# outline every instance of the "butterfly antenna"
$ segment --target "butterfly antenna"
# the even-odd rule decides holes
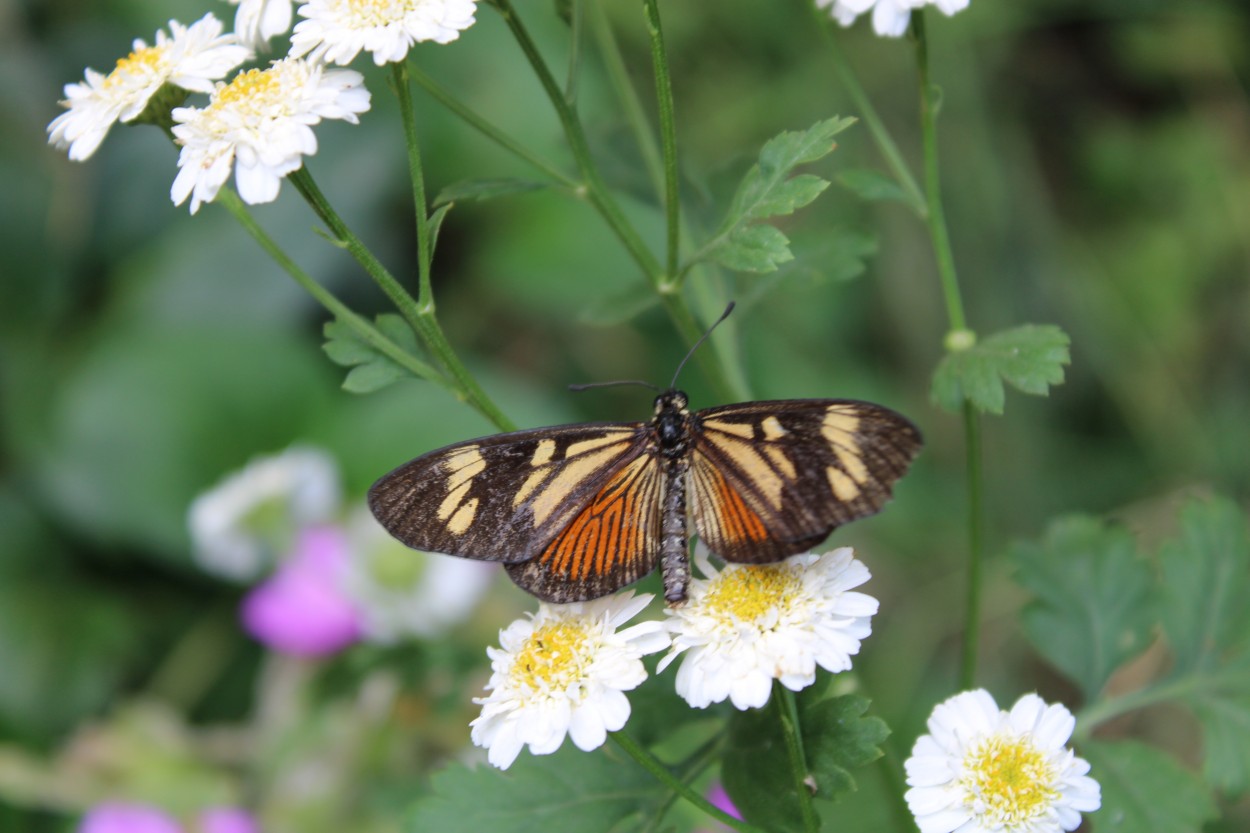
[[[678,366],[673,376],[669,386],[670,390],[675,387],[676,380],[684,366],[695,352],[710,335],[714,329],[726,319],[731,313],[735,307],[735,301],[730,301],[724,311],[716,321],[712,323],[702,335],[690,349]]]
[[[597,382],[574,384],[570,384],[567,388],[571,391],[578,392],[597,388],[626,385],[634,385],[643,386],[659,392],[659,388],[653,384],[640,380],[618,380],[616,381]]]

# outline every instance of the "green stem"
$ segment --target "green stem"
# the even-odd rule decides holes
[[[954,331],[967,329],[964,310],[942,201],[936,128],[935,94],[930,82],[924,11],[916,9],[911,18],[916,45],[921,127],[924,158],[927,207],[927,220],[951,327]]]
[[[960,676],[961,690],[971,690],[975,684],[979,642],[984,553],[983,538],[983,480],[981,468],[981,448],[979,416],[970,401],[965,400],[963,405],[966,457],[966,473],[968,488],[968,511],[969,559],[967,573],[965,627],[963,636],[962,657]]]
[[[652,184],[658,195],[664,192],[664,170],[660,152],[654,138],[651,125],[641,101],[631,81],[629,73],[614,33],[600,3],[595,2],[591,23],[601,61],[622,108],[622,113],[633,134]]]
[[[196,707],[219,677],[232,657],[237,626],[234,621],[234,612],[216,604],[202,614],[178,640],[158,665],[147,685],[147,690],[153,697],[178,708],[183,713],[190,712]]]
[[[281,268],[338,320],[344,323],[363,341],[416,376],[438,384],[451,391],[453,385],[445,376],[392,341],[367,320],[353,311],[299,267],[257,223],[235,192],[223,188],[216,201],[225,207]]]
[[[440,104],[488,139],[527,163],[568,190],[580,189],[581,185],[577,180],[565,174],[522,145],[460,101],[417,66],[413,65],[407,68],[411,78]]]
[[[822,21],[822,30],[826,34],[835,68],[841,82],[850,96],[873,140],[899,186],[903,189],[910,207],[921,217],[925,217],[928,211],[925,198],[900,150],[863,88],[842,51],[836,34],[833,30],[833,22],[828,13],[813,6],[813,11]]]
[[[418,288],[417,305],[420,312],[433,312],[435,307],[432,294],[431,281],[432,247],[430,237],[423,169],[418,138],[416,132],[415,115],[410,92],[407,61],[391,62],[393,87],[398,103],[405,137],[412,189],[418,256]]]
[[[737,819],[716,807],[689,785],[672,774],[664,764],[657,759],[631,737],[622,731],[609,733],[618,746],[658,780],[704,812],[730,827],[743,833],[765,833],[762,829]]]
[[[664,169],[664,199],[666,211],[667,243],[666,280],[671,281],[677,276],[680,238],[680,198],[678,186],[674,107],[671,80],[664,42],[660,14],[657,0],[644,0],[644,11],[650,38],[661,134]]]
[[[820,821],[812,801],[811,776],[805,757],[798,718],[797,702],[794,693],[777,682],[773,684],[773,697],[787,753],[805,831],[809,833],[819,833]]]
[[[952,334],[969,335],[942,201],[936,128],[935,95],[930,80],[924,11],[917,9],[912,14],[912,29],[916,44],[917,68],[921,129],[924,155],[927,210],[925,215],[931,238]],[[962,688],[969,689],[975,684],[980,622],[980,603],[984,556],[982,508],[983,479],[981,469],[981,445],[978,414],[970,402],[965,400],[963,410],[968,496],[968,532],[969,560],[967,576],[965,626],[960,677]],[[948,335],[946,349],[967,349],[969,338],[953,339]]]
[[[538,78],[556,112],[583,181],[580,191],[608,224],[658,294],[675,327],[689,345],[693,345],[703,334],[703,328],[698,323],[681,293],[680,283],[672,276],[666,276],[658,262],[611,196],[594,162],[575,107],[562,93],[526,28],[517,15],[510,0],[489,0],[503,18]],[[732,396],[733,389],[715,351],[703,351],[696,358],[718,390],[723,396]]]
[[[555,109],[583,180],[582,187],[585,196],[600,213],[651,283],[657,286],[661,278],[659,264],[609,194],[594,163],[574,105],[564,96],[524,25],[517,15],[510,0],[491,0],[509,28],[536,75]]]
[[[1139,709],[1180,698],[1201,688],[1201,682],[1196,676],[1185,676],[1153,685],[1143,689],[1122,695],[1096,701],[1088,705],[1078,713],[1073,737],[1080,741],[1087,740],[1094,729],[1099,725],[1122,715]]]
[[[453,391],[502,431],[514,430],[515,426],[486,395],[455,354],[434,317],[432,306],[421,307],[350,229],[329,204],[306,168],[300,168],[288,177],[341,245],[361,264],[396,307],[441,366],[446,370],[453,384]],[[417,206],[419,212],[424,211],[424,206]]]

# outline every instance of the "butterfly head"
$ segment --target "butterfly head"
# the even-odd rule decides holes
[[[690,435],[689,421],[688,398],[684,392],[674,389],[668,389],[655,398],[655,415],[653,422],[662,449],[680,453],[684,451]]]

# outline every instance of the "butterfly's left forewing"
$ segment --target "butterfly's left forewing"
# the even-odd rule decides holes
[[[639,424],[581,424],[502,434],[449,446],[414,459],[379,479],[369,491],[369,505],[377,520],[397,539],[414,549],[511,564],[527,561],[541,554],[618,473],[645,452],[645,437]]]
[[[890,499],[893,483],[902,476],[922,445],[919,431],[906,418],[882,406],[848,400],[790,400],[741,403],[698,412],[690,471],[691,513],[697,532],[710,549],[727,560],[742,563],[769,563],[819,544],[836,526],[876,513]]]

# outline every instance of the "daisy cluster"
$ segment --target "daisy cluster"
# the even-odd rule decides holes
[[[359,72],[342,68],[367,51],[378,65],[405,60],[409,49],[420,42],[450,43],[475,22],[476,0],[311,0],[294,11],[302,19],[293,26],[292,0],[231,0],[238,6],[234,33],[225,33],[223,23],[210,13],[188,27],[171,19],[168,29],[157,32],[152,46],[139,39],[108,75],[87,68],[83,82],[65,85],[65,111],[48,125],[49,141],[79,162],[92,156],[115,123],[154,123],[170,130],[181,151],[170,197],[177,206],[189,200],[191,213],[214,198],[233,173],[240,197],[251,205],[275,200],[283,178],[302,166],[304,157],[317,153],[318,143],[313,128],[324,120],[340,120],[355,124],[370,107],[370,95]],[[228,82],[223,79],[267,48],[270,40],[290,33],[289,54],[264,66],[241,70]],[[207,104],[186,105],[192,92],[209,96]]]
[[[714,567],[704,554],[695,558],[703,578],[693,578],[685,605],[667,608],[664,621],[646,621],[616,630],[642,611],[651,597],[627,594],[572,606],[541,604],[538,612],[501,630],[499,648],[488,648],[493,670],[480,716],[472,724],[472,742],[487,749],[490,764],[507,769],[526,746],[535,755],[553,753],[567,737],[586,752],[603,744],[607,733],[623,728],[631,712],[626,695],[648,677],[641,657],[668,649],[656,673],[680,658],[675,690],[693,707],[702,708],[727,700],[740,710],[765,706],[776,683],[797,692],[815,682],[818,667],[832,673],[848,671],[869,633],[879,602],[859,590],[871,575],[848,547],[821,554],[802,554],[772,565]],[[1058,833],[1079,827],[1082,814],[1100,807],[1099,784],[1088,776],[1089,765],[1066,747],[1076,722],[1066,708],[1026,694],[1008,711],[1000,711],[987,691],[964,692],[937,706],[906,767],[910,789],[906,797],[922,833]]]

